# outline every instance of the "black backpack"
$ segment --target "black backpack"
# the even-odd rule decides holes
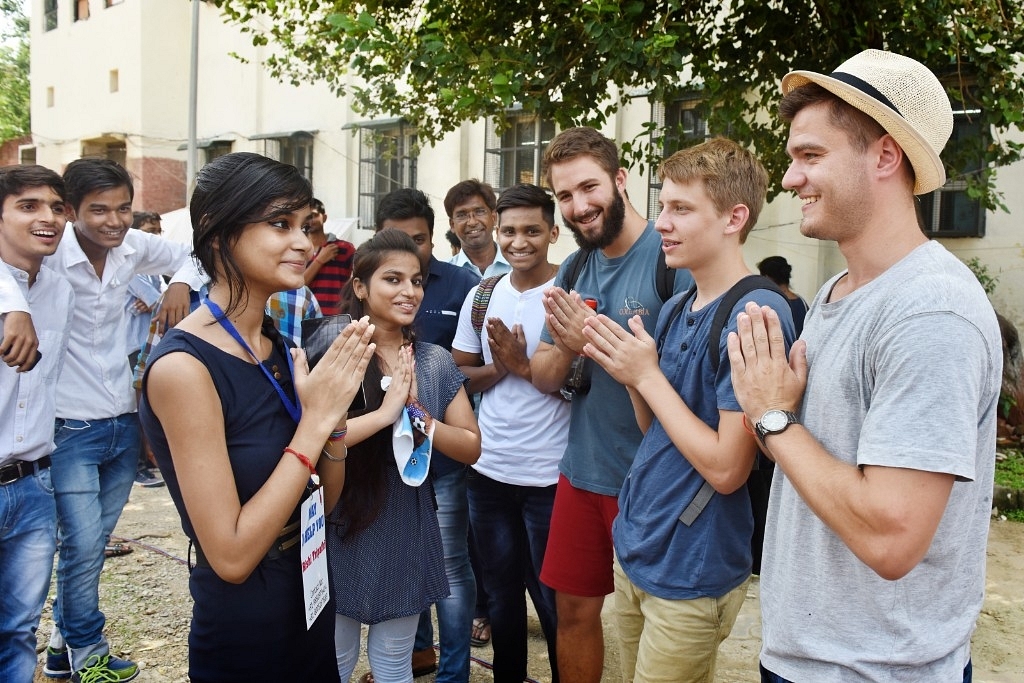
[[[785,295],[781,291],[770,279],[759,275],[749,275],[738,281],[725,293],[715,312],[711,325],[708,338],[708,350],[713,370],[717,374],[721,360],[718,350],[720,338],[733,308],[747,294],[756,290],[766,290],[775,292],[785,299]],[[679,518],[682,523],[688,526],[692,525],[714,495],[715,489],[705,480],[701,487]],[[697,291],[695,284],[681,298],[674,307],[657,340],[657,346],[660,357],[667,331],[682,312],[685,305]],[[758,450],[755,459],[754,469],[767,469],[772,463]]]

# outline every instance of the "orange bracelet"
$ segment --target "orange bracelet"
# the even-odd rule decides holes
[[[745,414],[743,414],[742,421],[745,430],[752,436],[756,436],[749,423]]]
[[[309,458],[305,455],[289,447],[284,447],[284,453],[289,453],[295,456],[309,471],[312,476],[317,476],[316,470]]]

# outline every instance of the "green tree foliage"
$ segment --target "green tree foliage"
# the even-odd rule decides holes
[[[30,63],[28,19],[23,11],[21,0],[0,0],[0,19],[3,23],[0,35],[0,142],[25,135],[30,132],[30,96],[29,79]]]
[[[749,144],[766,161],[777,191],[785,165],[785,127],[771,114],[778,99],[781,76],[795,68],[829,72],[847,58],[869,46],[899,52],[920,60],[943,78],[954,103],[976,111],[995,135],[962,152],[989,170],[1021,158],[1022,146],[1005,138],[1007,130],[1024,128],[1024,86],[1022,72],[1024,11],[1021,0],[741,0],[728,3],[712,0],[213,0],[227,16],[252,33],[253,43],[275,47],[266,65],[277,78],[294,83],[322,79],[339,94],[349,94],[354,108],[366,116],[402,116],[419,127],[421,139],[433,142],[465,121],[489,116],[500,120],[513,102],[561,125],[601,125],[638,89],[649,91],[652,98],[665,101],[698,88],[705,100],[710,128]],[[626,163],[643,163],[659,150],[649,148],[647,130],[622,146]],[[988,192],[988,170],[970,178],[973,191],[990,206],[999,200]],[[950,159],[951,168],[972,166]]]

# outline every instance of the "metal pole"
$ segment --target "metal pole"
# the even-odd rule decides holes
[[[185,203],[187,206],[198,169],[197,126],[198,55],[199,49],[199,22],[200,0],[192,0],[192,11],[191,34],[189,88],[187,159],[186,174]]]

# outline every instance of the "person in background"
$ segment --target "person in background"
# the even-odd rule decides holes
[[[136,274],[130,281],[125,306],[127,322],[127,348],[130,367],[136,368],[141,350],[146,343],[152,319],[162,293],[163,282],[160,276],[155,274]],[[142,436],[139,453],[138,471],[135,476],[135,484],[145,488],[160,487],[165,485],[143,435]],[[161,217],[157,212],[133,212],[133,222],[131,227],[153,235],[162,235]],[[105,549],[106,557],[113,557],[130,551],[130,547],[120,543],[108,543]]]
[[[760,274],[772,280],[786,296],[792,315],[797,335],[802,331],[805,317],[809,307],[807,302],[798,294],[792,291],[789,286],[792,271],[792,267],[783,256],[770,256],[756,264]]]
[[[449,263],[469,270],[481,278],[509,272],[510,266],[494,240],[494,227],[497,219],[495,194],[492,187],[475,179],[460,182],[450,188],[444,200],[444,205],[451,229],[460,241],[461,247],[459,253],[453,255]]]
[[[453,230],[450,229],[445,233],[445,237],[451,248],[452,257],[457,256],[461,250],[461,242]]]
[[[309,236],[313,249],[304,274],[304,282],[312,291],[324,315],[335,315],[340,311],[339,306],[341,291],[351,276],[353,255],[355,247],[352,243],[340,239],[332,233],[325,234],[325,224],[327,217],[324,205],[319,199],[313,198],[311,205],[313,212],[309,225]]]

